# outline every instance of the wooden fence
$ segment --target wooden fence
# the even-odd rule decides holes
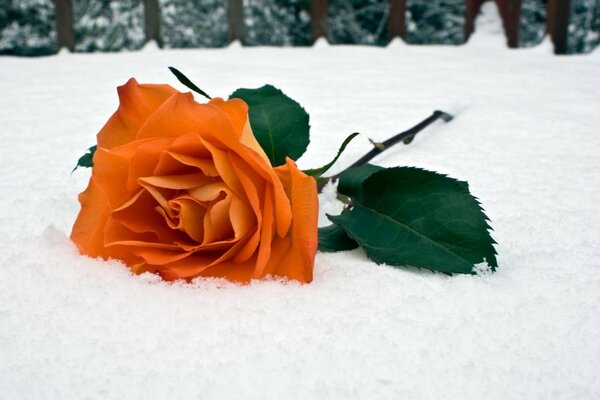
[[[567,39],[570,4],[571,0],[548,0],[547,11],[546,31],[551,36],[556,54],[565,54],[567,49]],[[72,51],[75,45],[75,36],[73,24],[73,0],[54,0],[55,8],[57,34],[59,48],[65,47]],[[497,4],[502,19],[508,46],[514,48],[518,47],[519,37],[519,24],[522,0],[494,0]],[[321,37],[327,37],[328,31],[328,0],[310,0],[311,36],[313,41]],[[246,34],[244,15],[243,0],[228,0],[228,13],[229,41],[240,40],[243,44]],[[146,41],[155,40],[158,44],[162,45],[160,33],[160,13],[159,0],[143,0],[145,11],[145,33]],[[388,39],[405,36],[405,20],[406,0],[388,0],[390,8],[388,23]],[[465,41],[474,30],[474,21],[482,4],[485,0],[465,0]]]

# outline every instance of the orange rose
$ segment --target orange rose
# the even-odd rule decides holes
[[[157,272],[166,280],[189,279],[200,276],[219,277],[242,282],[271,275],[307,282],[311,281],[317,242],[318,197],[315,180],[300,171],[292,160],[274,169],[254,137],[249,123],[247,104],[238,99],[229,100],[213,99],[207,104],[196,103],[190,93],[181,93],[167,85],[139,84],[133,79],[118,88],[120,107],[97,135],[98,144],[88,188],[78,196],[82,207],[72,231],[71,238],[81,252],[90,256],[121,259],[136,273]]]

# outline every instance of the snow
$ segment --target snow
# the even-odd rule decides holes
[[[539,50],[507,50],[502,36],[481,28],[467,45],[458,47],[396,45],[384,48],[320,45],[316,48],[241,48],[153,51],[111,54],[67,54],[35,59],[0,57],[0,342],[0,399],[240,399],[376,398],[381,399],[591,399],[600,397],[600,233],[600,134],[600,50],[585,56],[554,57],[547,46]],[[347,134],[357,130],[364,134],[351,144],[333,173],[350,164],[368,149],[368,139],[381,140],[420,121],[436,108],[457,113],[454,122],[434,124],[407,146],[397,147],[375,160],[383,166],[412,165],[439,171],[467,181],[492,220],[500,267],[497,273],[450,277],[428,272],[374,265],[359,251],[317,255],[314,282],[306,285],[267,280],[240,287],[218,280],[200,280],[188,285],[167,284],[150,275],[132,276],[122,264],[80,257],[67,237],[79,208],[76,196],[87,184],[88,170],[70,171],[80,155],[94,142],[95,134],[117,106],[115,87],[134,75],[141,82],[167,82],[182,89],[166,68],[175,65],[213,96],[226,96],[236,88],[272,83],[300,102],[311,113],[312,141],[300,167],[317,167],[328,161]],[[323,215],[340,209],[329,186],[321,197]]]

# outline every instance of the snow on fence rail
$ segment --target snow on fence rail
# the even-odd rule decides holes
[[[549,34],[553,41],[556,54],[567,54],[569,27],[569,21],[572,5],[576,0],[547,0],[546,13],[546,27],[545,32]],[[53,0],[55,8],[55,19],[58,48],[65,47],[72,51],[76,49],[76,36],[74,24],[74,0]],[[514,48],[519,46],[520,23],[521,15],[524,5],[529,0],[495,0],[502,18],[508,46]],[[331,27],[330,0],[309,0],[310,34],[310,43],[321,37],[329,37]],[[224,0],[227,4],[227,16],[226,20],[229,42],[237,40],[245,44],[249,42],[244,12],[244,0]],[[408,0],[388,0],[387,25],[387,40],[399,37],[406,39],[407,27],[406,15]],[[144,33],[146,42],[154,40],[162,47],[163,41],[161,34],[161,9],[160,0],[141,0],[144,12]],[[464,0],[464,28],[463,35],[465,42],[473,31],[474,22],[482,3],[486,0]],[[591,18],[600,19],[599,15],[595,15]]]

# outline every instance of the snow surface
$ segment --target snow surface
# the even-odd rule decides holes
[[[278,399],[600,399],[600,211],[600,51],[584,56],[555,57],[547,44],[533,50],[506,50],[503,36],[481,28],[468,45],[459,47],[391,45],[388,49],[355,46],[304,48],[231,48],[215,50],[148,51],[116,54],[67,54],[35,59],[0,57],[0,399],[236,399],[245,398]],[[177,82],[166,69],[177,65],[210,94],[226,96],[237,88],[273,83],[302,103],[311,114],[312,141],[300,167],[314,167],[328,161],[345,135],[357,130],[365,134],[348,147],[337,169],[347,166],[369,148],[368,137],[379,141],[416,123],[437,108],[458,114],[450,124],[436,123],[407,147],[398,147],[375,160],[383,166],[412,165],[439,171],[470,182],[473,193],[480,198],[495,228],[500,267],[497,273],[452,277],[428,272],[374,265],[359,251],[317,255],[314,282],[306,285],[267,280],[240,287],[219,280],[199,280],[192,284],[165,284],[152,275],[132,276],[122,264],[80,257],[67,237],[79,208],[76,196],[87,185],[88,170],[70,171],[79,156],[94,142],[96,132],[118,105],[115,87],[134,75],[140,82]],[[321,197],[322,214],[339,210],[330,187]]]

